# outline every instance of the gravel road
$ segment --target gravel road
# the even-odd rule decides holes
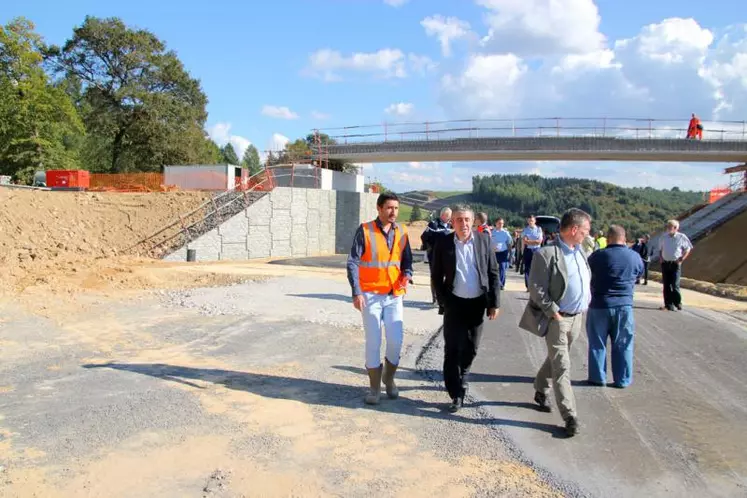
[[[443,412],[446,400],[440,385],[419,374],[415,365],[423,344],[431,338],[440,321],[436,311],[425,303],[430,291],[423,287],[414,288],[406,304],[407,338],[400,378],[401,399],[370,408],[361,403],[366,379],[362,367],[363,339],[358,316],[351,307],[345,280],[310,276],[263,279],[228,287],[149,293],[124,301],[103,297],[88,300],[81,312],[62,311],[51,318],[37,317],[9,302],[1,303],[0,346],[3,350],[0,379],[0,496],[424,496],[559,496],[559,492],[505,446],[490,423],[473,409],[456,416]]]

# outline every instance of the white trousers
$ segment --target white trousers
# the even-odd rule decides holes
[[[361,311],[366,340],[365,350],[366,368],[378,368],[382,363],[380,354],[382,337],[382,326],[384,327],[386,336],[386,359],[395,366],[399,364],[403,338],[403,296],[384,295],[367,292],[363,294],[365,301],[365,307]]]

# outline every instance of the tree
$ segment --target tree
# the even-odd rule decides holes
[[[336,140],[330,138],[328,134],[322,133],[311,133],[306,136],[305,142],[309,150],[316,154],[321,154],[325,147],[337,144]],[[328,162],[329,169],[351,173],[358,173],[359,168],[356,164],[338,160],[332,159],[328,161],[324,161],[325,164]],[[318,159],[317,158],[317,164],[324,160]],[[322,151],[318,150],[321,145]]]
[[[420,221],[423,217],[420,207],[416,205],[417,206],[414,206],[411,212],[410,218],[410,222]]]
[[[261,171],[261,166],[260,159],[258,151],[254,145],[250,144],[246,149],[243,156],[242,161],[242,165],[248,169],[250,175],[254,175]]]
[[[42,40],[34,31],[34,25],[26,19],[18,18],[4,26],[0,26],[0,174],[10,175],[22,182],[28,182],[33,175],[34,170],[52,168],[69,169],[78,167],[78,156],[75,147],[80,141],[76,139],[84,134],[84,130],[74,105],[63,88],[52,85],[42,67],[44,46]]]
[[[222,159],[222,163],[226,164],[237,165],[239,164],[239,160],[234,148],[231,143],[227,143],[221,150]]]
[[[190,77],[173,51],[167,51],[164,43],[147,30],[129,28],[118,18],[101,19],[87,16],[82,25],[74,29],[73,36],[62,48],[52,46],[48,51],[48,57],[56,71],[79,83],[86,107],[83,117],[88,131],[101,138],[102,151],[107,153],[109,171],[116,172],[135,170],[154,170],[165,164],[180,164],[197,161],[203,148],[206,98],[200,87],[199,81]]]

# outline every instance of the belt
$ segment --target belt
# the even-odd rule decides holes
[[[578,315],[581,313],[570,313],[562,312],[562,311],[558,313],[563,317],[573,317]]]

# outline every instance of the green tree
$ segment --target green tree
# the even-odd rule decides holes
[[[227,164],[235,165],[239,165],[239,160],[234,148],[231,143],[227,143],[221,150],[222,159],[222,163]]]
[[[423,216],[420,207],[416,205],[417,206],[414,206],[411,212],[410,218],[409,222],[413,222],[422,220]]]
[[[249,170],[250,175],[255,175],[262,170],[259,153],[257,149],[254,145],[250,144],[246,149],[243,156],[242,161],[242,165]]]
[[[78,167],[78,156],[75,147],[84,130],[74,105],[63,88],[51,84],[42,66],[44,46],[42,40],[34,31],[34,25],[26,19],[18,18],[0,27],[0,174],[10,175],[22,182],[29,182],[35,169],[69,169]]]
[[[199,164],[220,164],[223,159],[222,149],[211,139],[209,137],[205,136],[203,141],[200,146],[199,159]]]
[[[74,29],[73,36],[61,48],[52,46],[48,52],[50,61],[57,72],[78,83],[85,106],[83,116],[88,132],[100,138],[98,146],[102,153],[106,151],[107,169],[113,172],[157,170],[161,165],[197,162],[203,149],[207,99],[202,91],[198,80],[191,78],[173,51],[167,51],[163,42],[147,30],[129,28],[120,19],[87,17],[82,25]]]

